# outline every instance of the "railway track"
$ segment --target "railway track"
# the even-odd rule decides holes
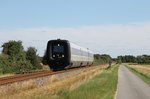
[[[13,76],[4,77],[0,78],[0,85],[3,85],[15,82],[20,81],[26,80],[34,78],[39,77],[39,75],[43,75],[44,77],[44,74],[47,74],[51,72],[49,71],[50,72],[46,71],[48,72],[42,71],[44,72],[39,72],[28,74],[21,74]]]
[[[82,69],[80,68],[74,68],[66,70],[51,72],[53,71],[45,71],[37,72],[29,74],[21,74],[13,76],[3,77],[0,78],[0,85],[6,85],[11,83],[23,81],[33,79],[47,76],[51,75],[55,75],[55,74],[67,72],[79,69]],[[89,68],[87,67],[81,67],[84,68]]]

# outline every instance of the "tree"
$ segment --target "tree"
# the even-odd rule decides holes
[[[12,66],[18,65],[15,63],[18,61],[26,61],[26,57],[23,46],[22,47],[22,42],[20,41],[15,41],[11,40],[13,41],[9,41],[5,43],[2,45],[3,49],[2,50],[2,54],[9,56],[8,57],[8,61],[11,61],[12,62]]]
[[[136,63],[137,60],[135,56],[130,55],[127,55],[123,56],[118,56],[118,60],[119,64],[120,62],[125,63]]]
[[[1,65],[3,73],[12,73],[16,72],[14,73],[18,72],[17,73],[22,71],[22,69],[32,69],[32,64],[26,59],[26,55],[21,41],[9,41],[7,42],[2,45],[3,49],[2,50],[2,54],[0,58],[2,66]]]
[[[5,43],[1,46],[3,47],[2,53],[8,55],[9,57],[13,62],[21,60],[25,60],[25,54],[24,49],[22,45],[22,42],[20,41],[10,41]]]
[[[122,56],[118,56],[117,59],[117,63],[120,63],[118,64],[122,63]]]
[[[137,56],[137,63],[142,64],[150,64],[150,55],[140,55],[142,56]]]
[[[30,62],[33,66],[34,69],[41,68],[40,64],[40,60],[38,59],[37,50],[33,47],[29,47],[27,51],[26,52],[26,59],[30,61]]]

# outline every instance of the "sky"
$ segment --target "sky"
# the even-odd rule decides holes
[[[108,54],[112,56],[112,57],[116,57],[120,55],[133,55],[150,54],[150,12],[149,14],[150,8],[150,0],[0,0],[0,47],[4,43],[10,40],[21,40],[25,48],[32,46],[36,48],[40,56],[43,56],[43,54],[46,49],[46,45],[48,40],[60,38],[61,39],[66,39],[74,43],[83,47],[91,49],[95,53],[104,54]]]

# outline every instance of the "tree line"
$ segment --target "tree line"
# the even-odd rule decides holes
[[[40,69],[42,68],[40,64],[40,61],[37,54],[37,50],[33,47],[30,47],[26,50],[28,51],[25,51],[23,45],[22,46],[22,41],[12,41],[14,40],[6,42],[2,46],[2,53],[0,55],[0,73],[6,74],[4,73],[18,73],[29,70],[33,70]]]
[[[120,63],[132,63],[145,64],[150,64],[150,55],[142,55],[136,56],[130,55],[127,55],[123,56],[119,56],[117,57],[117,61]]]

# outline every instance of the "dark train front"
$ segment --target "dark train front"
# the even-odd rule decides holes
[[[51,69],[54,70],[59,70],[63,69],[70,64],[70,49],[69,44],[67,40],[61,40],[57,39],[59,40],[50,40],[47,45],[47,57],[48,63]]]

